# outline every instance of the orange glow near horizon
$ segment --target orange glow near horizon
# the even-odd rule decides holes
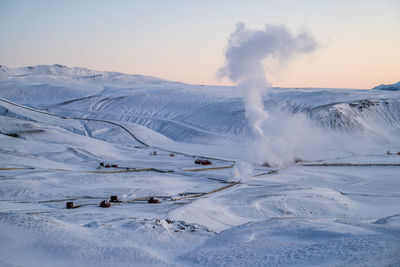
[[[223,0],[217,2],[205,1],[195,4],[190,1],[160,1],[156,5],[150,1],[122,1],[117,3],[98,0],[94,6],[90,1],[66,1],[56,2],[48,0],[28,1],[7,1],[0,1],[0,64],[9,67],[49,64],[61,64],[69,66],[76,66],[105,71],[113,71],[154,76],[169,80],[193,84],[232,85],[230,81],[217,79],[215,73],[224,63],[224,50],[229,36],[238,21],[244,22],[250,30],[262,28],[266,23],[286,25],[292,32],[304,28],[312,32],[321,45],[318,51],[300,58],[284,67],[266,67],[266,75],[272,86],[287,87],[357,88],[366,89],[382,84],[390,84],[400,81],[400,15],[400,1],[390,0],[319,1],[315,0],[305,1],[300,4],[296,1],[255,0],[250,2]]]

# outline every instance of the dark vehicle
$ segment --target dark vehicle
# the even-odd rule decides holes
[[[206,165],[212,165],[212,162],[208,160],[198,159],[196,159],[195,162],[195,164]]]

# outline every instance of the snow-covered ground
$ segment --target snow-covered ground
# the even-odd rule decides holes
[[[263,103],[271,116],[265,127],[272,141],[263,151],[270,167],[250,163],[262,144],[254,143],[244,112],[242,101],[234,87],[190,85],[143,76],[104,72],[55,65],[10,69],[0,66],[0,266],[9,266],[244,266],[400,266],[400,155],[400,91],[381,87],[371,90],[296,88],[272,88]],[[99,207],[100,202],[114,195],[123,201],[106,208]],[[195,159],[210,159],[212,167],[195,165]],[[118,164],[118,168],[97,169],[100,162]],[[66,209],[67,201],[72,201],[80,208]],[[156,197],[161,203],[148,203],[149,197]]]

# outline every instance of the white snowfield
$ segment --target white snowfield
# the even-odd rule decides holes
[[[400,266],[400,154],[400,83],[371,90],[292,88],[272,88],[263,103],[271,116],[264,127],[269,137],[267,144],[254,143],[245,115],[242,102],[234,87],[190,85],[143,76],[98,71],[55,65],[11,69],[0,65],[0,266]],[[116,195],[121,202],[112,202],[109,208],[98,207],[101,201],[107,200]],[[255,164],[254,155],[260,152],[270,166]],[[195,165],[195,159],[211,160],[212,166]],[[98,169],[100,162],[119,166]],[[77,208],[67,209],[65,204],[71,200]],[[160,203],[147,203],[151,197],[157,198]]]

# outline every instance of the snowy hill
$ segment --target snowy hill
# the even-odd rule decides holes
[[[127,86],[139,87],[144,85],[155,87],[160,84],[180,84],[178,83],[163,81],[157,78],[139,75],[127,75],[122,73],[110,72],[102,72],[90,70],[84,68],[72,67],[72,68],[57,64],[49,66],[43,65],[19,68],[9,68],[1,66],[0,74],[2,97],[15,101],[19,103],[37,105],[45,103],[47,104],[60,102],[84,97],[100,93],[107,90],[109,86],[124,90]]]
[[[0,266],[102,266],[118,265],[173,266],[311,266],[399,266],[400,235],[399,184],[400,152],[400,91],[309,88],[271,88],[263,103],[271,116],[263,126],[267,135],[267,140],[254,139],[247,122],[241,97],[235,87],[191,85],[145,76],[53,65],[16,68],[0,67],[0,241]],[[111,196],[117,196],[120,202],[111,202],[108,208],[98,206],[104,200],[111,200]],[[266,162],[255,162],[253,155],[261,153]],[[73,209],[67,209],[67,202],[73,201]],[[207,167],[195,162],[210,162]]]
[[[373,88],[373,89],[378,90],[383,90],[396,91],[400,91],[400,82],[396,82],[398,83],[387,85],[385,85],[383,84]]]
[[[162,80],[151,77],[110,72],[99,72],[81,68],[71,68],[59,65],[40,66],[12,69],[7,69],[0,80],[0,97],[19,103],[43,108],[62,115],[88,116],[94,118],[106,117],[113,120],[126,121],[143,125],[176,141],[193,142],[208,142],[212,139],[220,137],[224,138],[249,137],[250,131],[244,113],[242,101],[233,87],[204,86],[190,85]],[[400,129],[399,100],[399,93],[379,90],[307,89],[294,89],[276,88],[271,90],[264,103],[269,112],[303,113],[316,124],[339,131],[356,131],[383,141],[389,138]]]

